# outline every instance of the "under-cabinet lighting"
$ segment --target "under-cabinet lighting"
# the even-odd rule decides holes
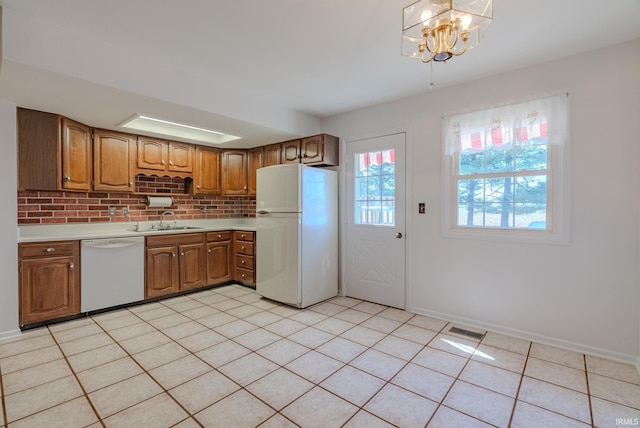
[[[142,132],[149,132],[175,138],[184,139],[207,144],[221,144],[239,139],[240,137],[204,128],[170,121],[137,114],[117,125],[119,127]]]

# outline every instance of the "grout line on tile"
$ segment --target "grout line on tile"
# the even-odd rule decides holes
[[[55,343],[58,347],[65,361],[81,390],[84,396],[97,418],[102,427],[106,427],[103,421],[94,405],[90,399],[86,390],[69,361],[60,344],[56,338],[52,333],[49,327],[47,326],[49,333]]]
[[[583,354],[584,372],[585,376],[587,393],[587,397],[589,405],[589,414],[591,422],[591,426],[594,427],[595,421],[594,422],[593,412],[592,399],[590,391],[589,377],[587,369],[586,357],[587,356]]]
[[[193,416],[189,410],[184,407],[184,405],[174,398],[164,386],[153,376],[136,360],[132,354],[123,347],[121,345],[116,339],[112,337],[108,331],[98,324],[105,334],[109,336],[126,354],[135,364],[139,366],[143,373],[150,377],[157,385],[161,388],[162,392],[144,400],[142,402],[148,401],[150,399],[164,393],[169,397],[189,416]],[[167,337],[172,341],[176,343],[180,346],[183,346],[171,338],[155,327],[153,325],[149,324],[150,325],[159,332]],[[194,418],[193,419],[197,422],[200,427],[204,428],[202,424]],[[123,409],[118,412],[114,413],[115,415],[127,409]],[[188,349],[184,348],[186,350],[191,354],[195,356],[195,354],[192,354]],[[140,403],[135,403],[128,407],[130,407]],[[146,320],[142,320],[143,322],[147,322]],[[138,314],[132,313],[136,316]],[[87,398],[90,402],[88,395]],[[91,404],[93,408],[93,404],[91,403]],[[103,427],[105,426],[103,422]]]
[[[524,366],[523,366],[518,387],[515,395],[512,410],[510,417],[508,426],[511,426],[514,417],[519,395],[522,385],[524,379],[524,375],[527,365],[529,361],[531,349],[533,344],[530,342],[526,357]]]
[[[4,388],[1,364],[0,367],[0,400],[2,407],[3,428],[8,426],[8,421],[6,411],[7,410],[5,400]]]

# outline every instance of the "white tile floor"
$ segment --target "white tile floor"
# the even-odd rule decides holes
[[[451,333],[446,322],[342,296],[302,311],[261,299],[252,289],[232,285],[28,331],[17,339],[0,342],[0,422],[7,427],[255,427],[381,427],[386,426],[419,427],[612,427],[637,424],[640,417],[640,376],[632,366],[488,332],[480,342]]]

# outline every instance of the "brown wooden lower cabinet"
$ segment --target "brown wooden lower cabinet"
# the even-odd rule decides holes
[[[146,237],[145,298],[158,297],[186,290],[224,283],[232,279],[231,268],[231,247],[232,231],[222,231]]]
[[[206,259],[205,254],[204,233],[193,233],[189,234],[181,234],[146,237],[145,298],[156,297],[206,285],[205,280]]]
[[[234,231],[234,280],[248,286],[255,287],[255,252],[254,254],[255,233],[248,231]]]
[[[211,232],[207,233],[207,281],[208,285],[223,283],[232,279],[231,263],[232,257],[232,246],[231,242],[232,236],[231,231],[221,231],[219,232]]]
[[[18,248],[19,256],[19,323],[22,325],[80,314],[79,241],[57,241],[55,242],[27,243],[19,244]]]

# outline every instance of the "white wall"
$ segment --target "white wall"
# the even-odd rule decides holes
[[[344,139],[400,128],[410,131],[410,164],[408,214],[412,230],[408,240],[411,271],[408,275],[410,310],[473,324],[541,341],[632,362],[640,353],[640,314],[638,218],[640,143],[640,39],[618,46],[504,74],[451,88],[446,88],[325,119],[322,124],[323,131],[340,136]],[[569,245],[520,244],[442,238],[441,233],[441,117],[446,113],[517,100],[559,90],[570,92],[571,124],[571,240]],[[427,215],[417,215],[417,202],[427,202]],[[435,64],[434,67],[454,67],[455,58],[451,64]],[[426,87],[429,67],[424,65]],[[472,54],[481,54],[481,47]]]
[[[18,299],[17,254],[17,206],[16,191],[17,187],[16,122],[16,105],[0,99],[0,145],[2,152],[0,159],[0,171],[2,171],[2,180],[0,180],[0,196],[2,200],[2,207],[0,213],[0,339],[19,334],[18,325]]]

